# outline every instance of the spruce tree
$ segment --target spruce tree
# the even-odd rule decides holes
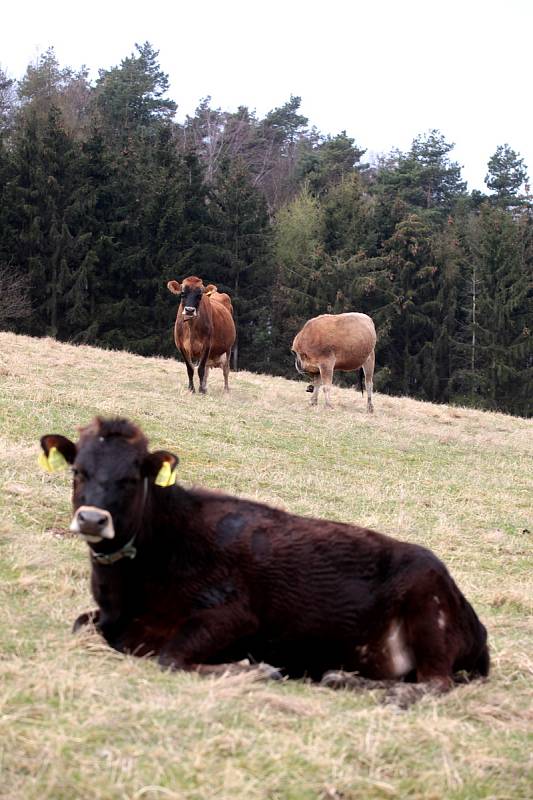
[[[220,168],[211,195],[211,216],[217,256],[215,283],[229,291],[232,300],[237,331],[237,340],[234,346],[232,359],[234,369],[239,365],[258,370],[267,370],[270,364],[272,341],[272,314],[271,303],[273,283],[273,271],[270,227],[265,199],[253,184],[253,177],[244,162],[226,160]]]
[[[27,332],[39,335],[44,333],[66,339],[70,333],[66,311],[69,291],[78,269],[85,256],[88,243],[83,230],[83,209],[80,202],[79,146],[65,132],[60,111],[52,106],[45,121],[33,114],[26,115],[14,140],[12,159],[12,175],[5,188],[5,196],[9,210],[6,221],[6,236],[15,260],[28,279],[31,289],[31,300],[34,312],[26,327]]]
[[[479,216],[471,221],[470,242],[472,257],[471,269],[475,271],[476,301],[470,320],[471,364],[472,368],[470,394],[473,403],[487,408],[528,415],[532,414],[531,400],[533,388],[533,338],[531,334],[531,320],[533,316],[533,294],[531,286],[531,277],[533,273],[533,254],[531,244],[531,221],[528,214],[516,219],[503,209],[485,204]]]

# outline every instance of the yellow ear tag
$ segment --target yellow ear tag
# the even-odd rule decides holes
[[[52,472],[60,470],[67,466],[67,462],[63,455],[58,450],[56,447],[50,447],[48,458],[42,451],[38,458],[39,466],[48,472]]]
[[[49,464],[48,459],[43,451],[42,450],[39,454],[38,459],[38,464],[41,468],[42,469],[47,472],[51,472],[51,469]]]
[[[155,480],[155,484],[162,487],[167,487],[175,484],[176,478],[176,469],[172,470],[170,462],[164,461],[157,475]]]

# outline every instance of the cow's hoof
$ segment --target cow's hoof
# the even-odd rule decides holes
[[[307,386],[306,391],[307,392],[313,392],[315,387],[313,386],[315,385],[311,384]]]
[[[173,672],[180,671],[182,668],[180,664],[171,656],[163,653],[159,653],[157,661],[159,666],[162,671],[169,672]]]
[[[83,627],[90,624],[94,625],[98,622],[99,616],[99,610],[93,610],[95,611],[86,612],[80,615],[75,621],[72,628],[72,633],[76,633]]]
[[[321,680],[321,685],[333,689],[343,689],[360,690],[372,688],[376,688],[375,682],[366,679],[355,673],[347,672],[339,670],[325,672]]]
[[[257,673],[257,679],[264,681],[280,681],[284,679],[282,672],[278,669],[267,663],[261,662],[254,667],[254,669]]]
[[[396,683],[387,689],[381,701],[383,704],[393,706],[399,709],[404,710],[408,708],[430,692],[426,684],[414,684]]]

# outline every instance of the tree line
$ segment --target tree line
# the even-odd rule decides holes
[[[305,320],[318,314],[358,310],[372,315],[378,331],[376,389],[437,402],[451,402],[531,416],[533,389],[533,206],[524,159],[505,143],[487,161],[486,193],[466,190],[459,165],[450,158],[453,147],[437,129],[416,137],[407,153],[397,149],[367,164],[364,150],[345,132],[322,135],[300,111],[299,96],[261,116],[245,106],[231,112],[214,107],[207,97],[183,123],[175,122],[176,103],[168,97],[169,83],[153,46],[147,42],[92,82],[86,69],[63,68],[50,48],[16,82],[0,70],[0,328],[146,354],[173,355],[172,327],[176,303],[165,287],[168,280],[195,274],[232,295],[238,334],[232,366],[294,377],[290,342]]]

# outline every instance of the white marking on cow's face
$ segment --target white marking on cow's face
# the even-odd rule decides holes
[[[80,506],[76,511],[70,524],[69,529],[83,538],[89,543],[97,543],[105,539],[113,539],[115,535],[113,520],[111,514],[106,510],[93,506]],[[83,519],[83,514],[97,516],[102,519],[102,524],[88,524]]]
[[[446,627],[446,619],[445,615],[443,611],[439,611],[437,622],[439,628],[442,630]]]
[[[388,653],[390,660],[392,672],[395,677],[402,677],[415,667],[414,655],[410,647],[407,646],[402,621],[394,621],[391,626],[384,642],[384,651]]]

